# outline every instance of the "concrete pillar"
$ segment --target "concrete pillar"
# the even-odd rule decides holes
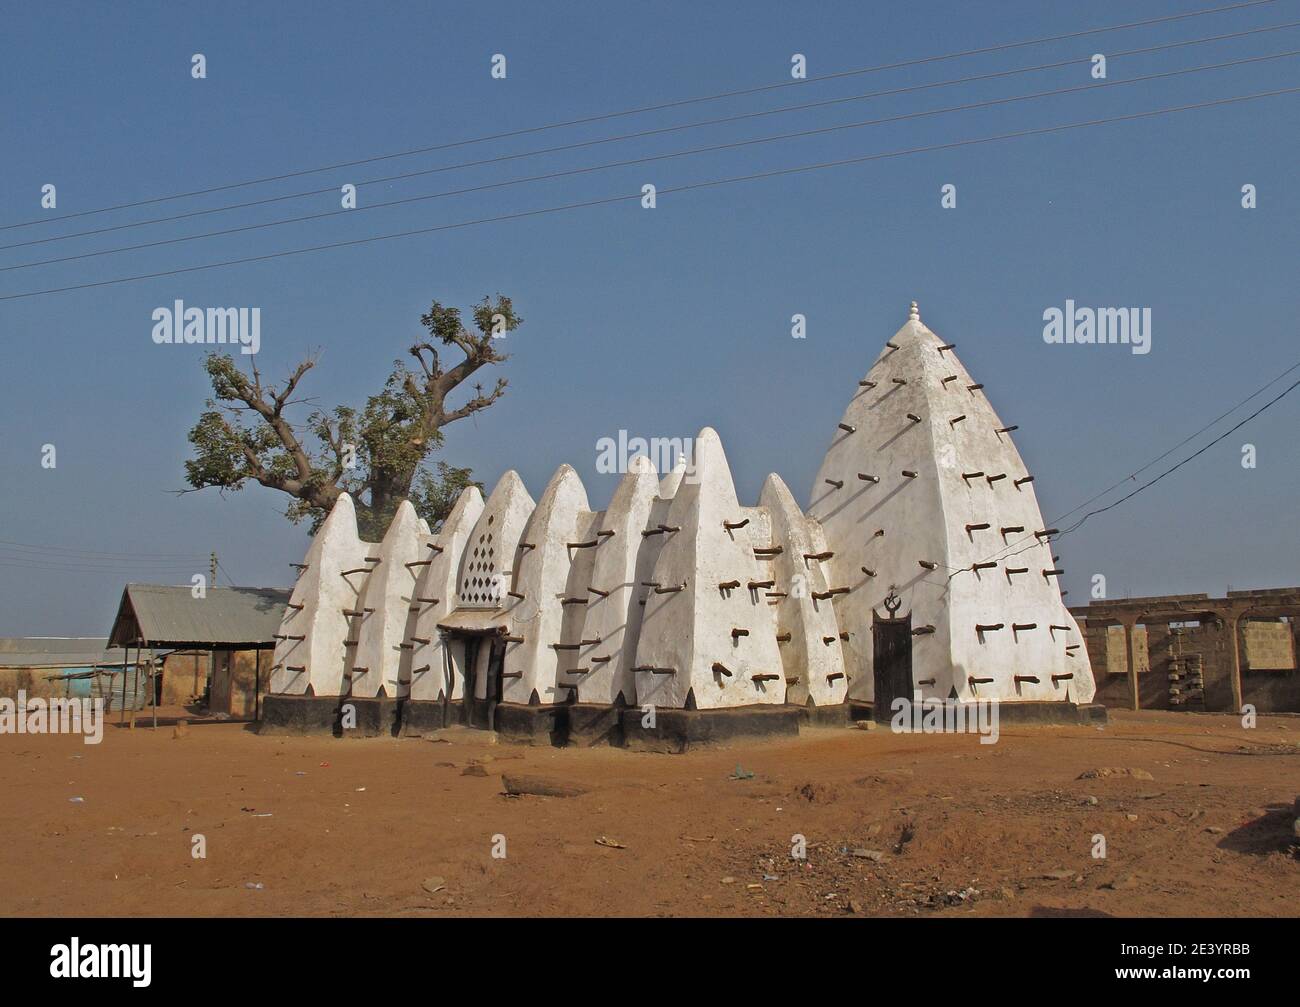
[[[1238,613],[1231,613],[1224,619],[1228,631],[1231,649],[1231,676],[1230,680],[1234,713],[1240,713],[1243,703],[1241,678],[1240,649],[1238,634],[1239,617]]]
[[[1126,668],[1129,681],[1131,704],[1133,710],[1140,710],[1138,675],[1134,649],[1134,632],[1137,621],[1137,617],[1126,617],[1121,620],[1124,627],[1125,635]]]

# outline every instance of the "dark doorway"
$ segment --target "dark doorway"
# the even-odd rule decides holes
[[[466,636],[466,679],[464,687],[465,703],[465,723],[471,726],[495,730],[495,713],[503,692],[503,683],[505,644],[497,634],[485,635]],[[483,698],[478,696],[480,680],[483,685]]]
[[[892,701],[900,697],[912,702],[913,696],[911,614],[901,618],[881,619],[873,613],[873,656],[874,684],[873,719],[878,722],[888,722],[893,714]]]
[[[490,648],[486,670],[485,692],[487,721],[486,726],[488,730],[495,730],[495,714],[503,692],[503,681],[505,645],[499,636],[492,636],[486,643]]]

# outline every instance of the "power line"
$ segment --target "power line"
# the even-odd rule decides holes
[[[354,183],[359,187],[405,180],[467,168],[473,168],[522,159],[693,129],[883,97],[887,97],[1065,67],[1079,63],[1083,56],[1065,60],[859,94],[658,128],[504,155],[367,179]],[[254,207],[319,195],[338,192],[337,184],[325,187],[98,228],[1,245],[0,251],[68,240]],[[1119,51],[1108,54],[1109,61],[1133,55],[1140,55],[1277,31],[1300,26],[1300,20],[1195,39]]]
[[[1144,75],[1128,79],[1076,85],[1069,87],[908,113],[849,123],[706,146],[570,169],[370,204],[352,209],[343,209],[245,225],[198,234],[158,240],[0,267],[0,273],[176,244],[291,224],[352,215],[363,212],[477,192],[678,158],[800,138],[957,112],[963,112],[1072,93],[1126,86],[1156,80],[1268,61],[1300,55],[1300,49],[1286,52],[1247,57],[1236,60]]]
[[[1253,392],[1164,452],[1109,487],[1051,521],[1054,525],[1094,502],[1153,466],[1230,415],[1299,368],[1300,362],[1296,362]],[[1252,420],[1300,385],[1297,381],[1258,410],[1187,458],[1118,501],[1089,513],[1069,528],[1055,535],[1052,541],[1056,541],[1079,528],[1090,517],[1109,510],[1131,498],[1195,458]],[[1026,536],[989,555],[978,562],[987,562],[1010,558],[1043,544],[1036,536]],[[972,567],[950,568],[955,573],[972,571]],[[1022,543],[1024,548],[1016,549]]]
[[[25,543],[8,540],[0,540],[0,547],[7,547],[15,549],[57,553],[71,553],[81,557],[97,557],[123,559],[162,559],[193,560],[197,554],[144,553],[132,552],[115,552],[92,550],[71,547]]]
[[[1061,533],[1059,537],[1079,529],[1090,517],[1103,513],[1121,505],[1176,471],[1222,441],[1278,402],[1300,386],[1300,380],[1298,380],[1254,412],[1195,452],[1123,497],[1105,506],[1088,512],[1071,526]]]
[[[225,575],[231,587],[235,587],[237,586],[234,580],[219,560],[218,559],[216,564],[219,571]]]
[[[1104,118],[1037,128],[861,156],[674,186],[656,190],[659,195],[677,193],[809,172],[926,152],[955,149],[968,146],[1154,117],[1178,112],[1202,109],[1295,93],[1300,87],[1292,87]],[[90,289],[262,261],[332,249],[350,247],[492,223],[522,219],[642,198],[641,193],[636,192],[415,229],[340,241],[271,253],[105,280],[0,296],[2,302],[85,289]]]
[[[69,564],[64,565],[31,563],[12,560],[6,557],[0,557],[0,567],[50,572],[87,573],[99,573],[119,575],[128,577],[145,576],[180,576],[187,575],[200,568],[200,565],[184,567],[161,567],[157,568],[132,566]]]
[[[650,112],[771,91],[795,86],[978,55],[1115,31],[1127,30],[1271,4],[1277,0],[1245,0],[1238,3],[1120,24],[1006,43],[920,58],[841,71],[809,79],[799,79],[671,101],[481,136],[467,139],[315,167],[205,188],[0,226],[1,231],[202,195],[338,169],[432,152]]]
[[[1054,524],[1072,515],[1127,482],[1132,480],[1143,471],[1150,468],[1219,422],[1286,376],[1300,367],[1300,362],[1297,362],[1256,391],[1166,451],[1106,489],[1085,501],[1071,510],[1054,519]]]

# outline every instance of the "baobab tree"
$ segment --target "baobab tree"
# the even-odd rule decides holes
[[[204,361],[214,394],[188,436],[194,453],[184,464],[190,491],[208,488],[237,491],[251,481],[291,496],[286,515],[294,522],[311,519],[313,533],[344,491],[356,501],[359,532],[373,541],[381,537],[401,501],[408,498],[432,527],[446,516],[460,491],[473,482],[471,470],[438,461],[433,472],[425,465],[431,453],[442,446],[446,425],[487,409],[504,394],[508,380],[499,376],[490,391],[476,381],[471,396],[456,406],[448,398],[482,368],[506,362],[497,340],[521,324],[509,297],[498,295],[494,302],[486,297],[472,309],[473,330],[463,325],[460,310],[435,302],[420,319],[429,336],[408,348],[418,370],[399,357],[380,392],[369,396],[362,411],[342,404],[327,412],[316,408],[296,424],[287,415],[293,406],[304,406],[299,387],[317,361],[315,354],[299,364],[281,384],[265,384],[254,362],[246,374],[229,354],[210,354]],[[450,348],[460,352],[454,364],[442,358]]]

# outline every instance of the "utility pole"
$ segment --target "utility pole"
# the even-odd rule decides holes
[[[210,586],[215,588],[217,581],[218,560],[216,550],[210,552]]]

